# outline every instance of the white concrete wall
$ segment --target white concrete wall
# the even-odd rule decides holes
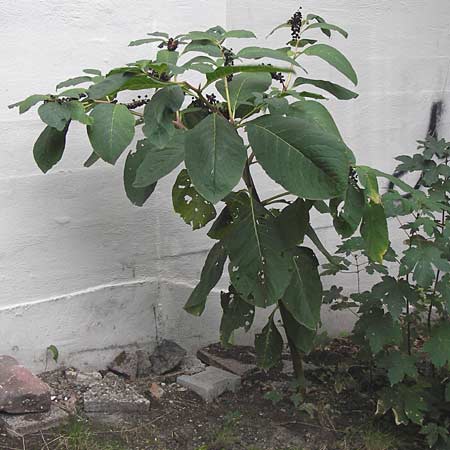
[[[164,0],[123,2],[116,0],[18,0],[0,0],[0,130],[2,153],[0,174],[0,353],[11,353],[40,371],[46,367],[46,346],[53,344],[60,349],[61,363],[80,365],[101,366],[120,348],[154,343],[157,336],[173,337],[190,349],[216,338],[220,311],[216,295],[202,320],[189,317],[181,308],[199,274],[209,243],[202,232],[193,232],[172,212],[170,196],[172,177],[162,182],[145,208],[134,208],[125,197],[121,180],[121,163],[115,168],[100,163],[87,170],[81,166],[90,152],[84,129],[72,124],[63,161],[47,175],[42,175],[35,165],[32,156],[32,146],[42,127],[35,111],[21,117],[5,106],[34,93],[48,93],[61,80],[79,74],[81,68],[97,67],[104,70],[146,56],[149,47],[127,48],[128,40],[140,38],[151,30],[166,30],[173,34],[220,24],[228,28],[252,28],[263,38],[272,27],[286,19],[297,6],[297,1],[239,0]],[[450,3],[445,0],[376,1],[350,0],[337,4],[331,0],[304,0],[304,11],[316,12],[350,31],[348,42],[336,35],[333,43],[348,55],[360,76],[359,99],[349,102],[329,101],[327,105],[333,112],[343,134],[360,161],[388,171],[393,167],[393,156],[414,151],[415,141],[426,134],[432,102],[443,101],[445,107],[450,101],[448,80],[450,37]],[[311,61],[311,75],[346,83],[342,77],[324,64]],[[321,216],[315,221],[330,247],[337,239]],[[445,111],[440,123],[440,132],[450,138],[450,117]],[[328,327],[334,333],[342,327],[341,319],[325,314]],[[273,189],[260,174],[258,181],[262,190],[269,192]],[[287,37],[281,33],[274,36],[274,42],[283,45]],[[336,281],[352,286],[355,281],[344,278]]]

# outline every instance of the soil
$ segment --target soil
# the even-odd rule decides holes
[[[357,357],[358,349],[346,339],[336,339],[310,355],[306,360],[308,387],[306,401],[296,408],[291,398],[295,391],[292,385],[292,378],[282,366],[268,371],[259,371],[243,382],[241,390],[237,394],[226,393],[216,402],[207,404],[194,394],[174,383],[175,375],[170,374],[164,377],[151,377],[131,382],[136,390],[151,400],[151,406],[147,415],[136,417],[115,415],[101,422],[90,420],[84,416],[81,401],[77,403],[77,414],[71,423],[62,428],[29,436],[24,441],[10,438],[0,429],[0,449],[19,450],[50,450],[57,449],[80,450],[274,450],[410,450],[427,448],[420,441],[416,442],[417,430],[394,427],[392,417],[374,418],[376,402],[367,379],[367,370]],[[75,386],[59,371],[42,375],[44,380],[52,386],[60,401],[71,401],[83,391],[83,387]],[[208,350],[223,357],[233,357],[245,363],[254,363],[254,349],[250,347],[236,347],[225,349],[215,343]],[[153,382],[158,382],[165,394],[158,400],[152,396],[150,389]]]

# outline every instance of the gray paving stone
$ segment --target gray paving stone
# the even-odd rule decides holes
[[[197,353],[197,357],[204,363],[208,365],[217,367],[224,370],[231,372],[244,378],[250,375],[257,370],[257,366],[255,364],[251,364],[243,363],[235,359],[229,358],[224,358],[213,354],[204,349],[200,349]]]
[[[192,375],[182,375],[177,378],[177,383],[195,392],[207,402],[211,402],[226,391],[236,392],[240,387],[241,377],[218,368],[210,366],[203,372]]]
[[[119,383],[102,382],[94,385],[83,395],[84,403],[84,409],[86,413],[104,413],[108,414],[121,413],[137,413],[142,414],[149,411],[150,401],[138,393],[130,386],[124,383]]]
[[[55,405],[52,405],[50,411],[42,413],[34,413],[14,415],[4,413],[0,414],[0,421],[5,427],[8,434],[13,437],[20,437],[57,427],[63,424],[68,420],[70,416],[67,412]]]

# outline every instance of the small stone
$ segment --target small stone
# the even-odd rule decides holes
[[[157,347],[151,356],[150,359],[152,366],[152,370],[155,374],[162,375],[174,370],[178,367],[186,354],[186,351],[176,343],[172,341],[168,340],[163,340]]]
[[[0,414],[0,421],[4,426],[8,434],[13,437],[21,437],[41,431],[60,426],[67,421],[70,416],[66,411],[55,405],[53,405],[50,410],[51,411],[40,413],[33,413],[18,415]]]
[[[206,366],[200,359],[193,355],[187,355],[183,360],[181,365],[181,369],[185,374],[192,375],[201,372],[205,370]]]
[[[150,392],[153,398],[157,399],[158,400],[163,396],[165,392],[161,386],[160,386],[156,383],[152,383],[150,387]]]
[[[226,358],[220,357],[211,353],[204,349],[200,349],[197,353],[197,357],[204,363],[208,365],[217,367],[221,369],[226,370],[237,375],[245,378],[257,370],[257,366],[255,364],[251,364],[243,363],[235,359],[231,358]]]
[[[89,372],[85,373],[83,372],[79,372],[76,377],[75,381],[80,384],[85,386],[89,386],[98,382],[102,380],[102,375],[98,372]]]
[[[0,411],[13,414],[44,412],[49,411],[51,405],[50,392],[49,386],[33,374],[28,369],[21,365],[13,358],[9,356],[0,356]]]
[[[115,383],[103,382],[95,385],[83,395],[84,403],[84,408],[86,413],[103,413],[107,414],[124,413],[145,413],[149,411],[150,401],[138,393],[131,387],[119,380]]]
[[[152,365],[150,359],[150,353],[146,351],[142,350],[138,350],[137,352],[136,350],[137,364],[137,377],[140,378],[147,377],[151,375],[152,373]]]
[[[178,384],[195,392],[207,402],[211,402],[226,391],[230,391],[235,392],[239,389],[241,381],[241,377],[218,368],[210,366],[205,371],[191,376],[189,375],[183,375],[178,377],[177,380]]]
[[[135,380],[137,376],[138,364],[138,360],[137,356],[135,352],[130,352],[122,351],[113,361],[108,367],[108,369],[115,373],[125,377],[131,380]]]

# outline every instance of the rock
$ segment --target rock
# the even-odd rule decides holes
[[[137,361],[137,377],[140,378],[147,377],[151,375],[152,373],[152,364],[150,360],[150,353],[146,351],[141,350],[137,350],[139,351],[136,351]]]
[[[230,391],[235,392],[239,389],[241,381],[241,377],[218,368],[210,366],[204,371],[191,376],[192,375],[182,375],[177,378],[177,383],[195,392],[207,402],[211,402],[226,391]]]
[[[49,386],[16,361],[14,358],[7,356],[0,356],[0,411],[13,414],[45,412],[50,410],[51,403]]]
[[[157,347],[151,356],[150,359],[152,366],[152,370],[155,374],[162,375],[167,373],[177,368],[180,364],[187,352],[184,349],[174,342],[169,340],[163,340]]]
[[[197,357],[204,363],[211,366],[217,367],[224,370],[228,371],[242,377],[248,376],[256,370],[257,370],[257,366],[254,364],[249,364],[243,363],[235,359],[230,358],[226,358],[220,357],[211,353],[204,349],[200,349],[197,353]]]
[[[67,412],[55,405],[52,405],[50,411],[41,413],[34,413],[19,415],[0,414],[0,421],[4,426],[8,434],[13,437],[21,437],[41,431],[60,426],[68,420],[70,416]]]
[[[136,352],[132,352],[122,351],[113,361],[109,366],[108,364],[108,369],[117,374],[125,377],[131,380],[135,380],[137,376],[138,366],[138,358]]]
[[[84,403],[84,408],[86,413],[102,413],[106,414],[125,413],[144,413],[148,412],[150,404],[149,400],[144,397],[137,392],[130,386],[123,382],[123,380],[118,379],[117,381],[105,380],[94,385],[83,395]]]
[[[102,375],[98,372],[78,372],[77,376],[75,381],[80,384],[85,386],[89,386],[94,384],[102,380]]]
[[[205,370],[206,366],[200,359],[193,355],[188,355],[186,356],[185,356],[181,364],[181,369],[185,374],[192,375],[201,372]]]
[[[157,400],[158,400],[163,396],[165,392],[160,385],[156,383],[152,383],[150,387],[150,392],[153,398],[154,398]]]

